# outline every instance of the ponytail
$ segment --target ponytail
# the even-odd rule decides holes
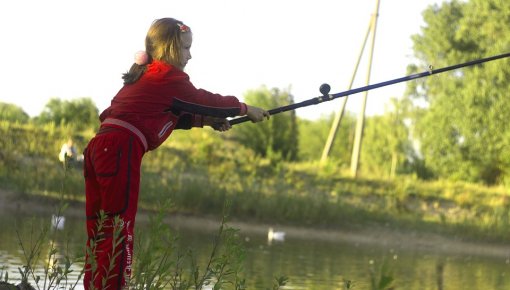
[[[139,65],[135,63],[133,63],[133,64],[128,72],[123,74],[122,78],[124,81],[124,85],[131,84],[132,84],[139,80],[146,70],[146,65]]]

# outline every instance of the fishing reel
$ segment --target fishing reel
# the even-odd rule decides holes
[[[323,96],[318,97],[319,102],[321,102],[325,101],[330,100],[334,97],[333,96],[329,94],[329,93],[331,89],[330,85],[326,83],[325,83],[320,86],[319,90],[322,95]]]

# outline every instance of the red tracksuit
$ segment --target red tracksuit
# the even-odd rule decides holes
[[[124,86],[113,99],[109,108],[100,114],[101,125],[100,130],[87,146],[84,153],[85,157],[84,171],[86,195],[87,230],[89,241],[94,240],[97,244],[95,252],[97,269],[95,274],[91,270],[92,257],[88,256],[84,281],[85,289],[89,289],[92,282],[96,289],[103,289],[102,278],[108,276],[106,286],[108,290],[125,289],[130,279],[133,253],[133,233],[139,192],[141,161],[145,152],[155,149],[165,141],[174,129],[189,129],[193,127],[203,127],[203,115],[223,118],[244,115],[246,111],[246,105],[233,96],[223,96],[195,88],[189,80],[188,75],[179,69],[158,61],[148,64],[147,70],[137,82]],[[118,255],[112,270],[108,271],[112,254],[113,222],[115,216],[121,217],[121,233],[122,241],[115,251]],[[98,214],[102,210],[108,215],[101,231],[97,232]]]

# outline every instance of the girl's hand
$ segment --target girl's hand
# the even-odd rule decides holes
[[[270,113],[265,110],[258,107],[247,105],[247,117],[254,123],[262,121],[266,118],[269,119],[270,117]]]
[[[231,126],[227,119],[207,116],[203,116],[203,121],[205,126],[206,125],[212,127],[214,130],[224,132],[224,131],[228,131],[231,127]]]

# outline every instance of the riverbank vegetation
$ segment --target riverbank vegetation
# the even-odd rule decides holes
[[[255,154],[253,150],[241,146],[225,134],[220,134],[208,129],[202,130],[194,129],[186,132],[176,132],[171,141],[144,157],[140,202],[141,208],[154,209],[167,199],[173,202],[172,212],[194,215],[220,215],[225,202],[231,202],[231,217],[243,220],[318,227],[329,229],[352,227],[376,226],[433,232],[486,241],[508,241],[507,231],[510,220],[510,198],[504,186],[491,186],[442,180],[423,181],[412,175],[383,178],[365,175],[356,179],[349,177],[344,168],[333,163],[275,161]],[[22,124],[3,121],[0,125],[2,135],[6,137],[2,139],[1,184],[7,189],[18,192],[20,198],[31,199],[33,195],[56,199],[64,191],[64,199],[84,201],[84,192],[80,163],[71,163],[65,171],[57,157],[60,146],[70,135],[76,140],[75,144],[82,149],[91,133],[72,133],[67,126]]]

